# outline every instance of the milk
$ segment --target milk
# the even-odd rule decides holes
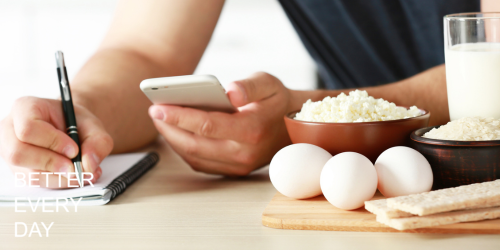
[[[500,118],[500,43],[470,43],[452,46],[450,49],[445,50],[448,101],[451,121],[464,117],[471,117],[475,116]]]

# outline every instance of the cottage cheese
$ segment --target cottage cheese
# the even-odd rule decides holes
[[[303,106],[300,112],[296,114],[295,120],[318,122],[344,123],[359,122],[365,122],[382,121],[402,119],[419,116],[423,112],[413,105],[410,109],[395,106],[395,104],[382,99],[376,99],[368,94],[366,91],[355,90],[346,95],[342,93],[336,97],[326,97],[321,101],[313,102],[309,99]]]
[[[448,124],[441,126],[437,129],[435,128],[423,135],[423,137],[434,139],[450,140],[469,141],[499,140],[500,140],[500,120],[492,118],[470,117],[465,117],[449,122]]]

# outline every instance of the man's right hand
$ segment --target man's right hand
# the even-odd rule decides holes
[[[22,172],[26,174],[30,172],[74,172],[72,160],[78,153],[78,145],[67,135],[61,101],[31,97],[22,97],[15,102],[10,114],[0,123],[0,156],[10,165],[12,172]],[[106,131],[100,120],[84,107],[74,104],[79,134],[81,143],[83,171],[93,173],[93,183],[103,174],[99,164],[113,149],[113,141],[111,137]],[[59,187],[59,175],[46,175],[50,178],[47,184],[45,175],[36,176],[37,182],[30,184],[50,188],[67,188],[67,180],[63,179]],[[77,185],[76,181],[70,185]]]

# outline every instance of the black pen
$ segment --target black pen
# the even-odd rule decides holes
[[[59,80],[59,84],[61,95],[61,100],[67,129],[66,131],[69,136],[75,141],[79,148],[78,154],[72,161],[75,167],[75,171],[78,182],[81,188],[84,186],[83,179],[83,175],[81,155],[81,149],[77,127],[75,112],[74,111],[69,82],[65,65],[63,53],[61,51],[57,51],[55,55],[57,66],[57,72]]]

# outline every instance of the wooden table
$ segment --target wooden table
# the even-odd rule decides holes
[[[392,249],[482,249],[500,249],[500,235],[453,235],[390,233],[369,233],[283,230],[268,228],[261,225],[261,215],[264,209],[276,192],[269,180],[266,167],[245,178],[231,179],[194,172],[161,139],[156,145],[149,148],[159,152],[161,159],[160,163],[108,205],[93,207],[78,207],[78,212],[43,213],[39,212],[15,213],[14,207],[0,208],[0,250],[21,249],[150,249]],[[37,235],[21,238],[14,238],[14,222],[24,222],[29,225],[35,222],[54,222],[48,238],[41,238]]]

